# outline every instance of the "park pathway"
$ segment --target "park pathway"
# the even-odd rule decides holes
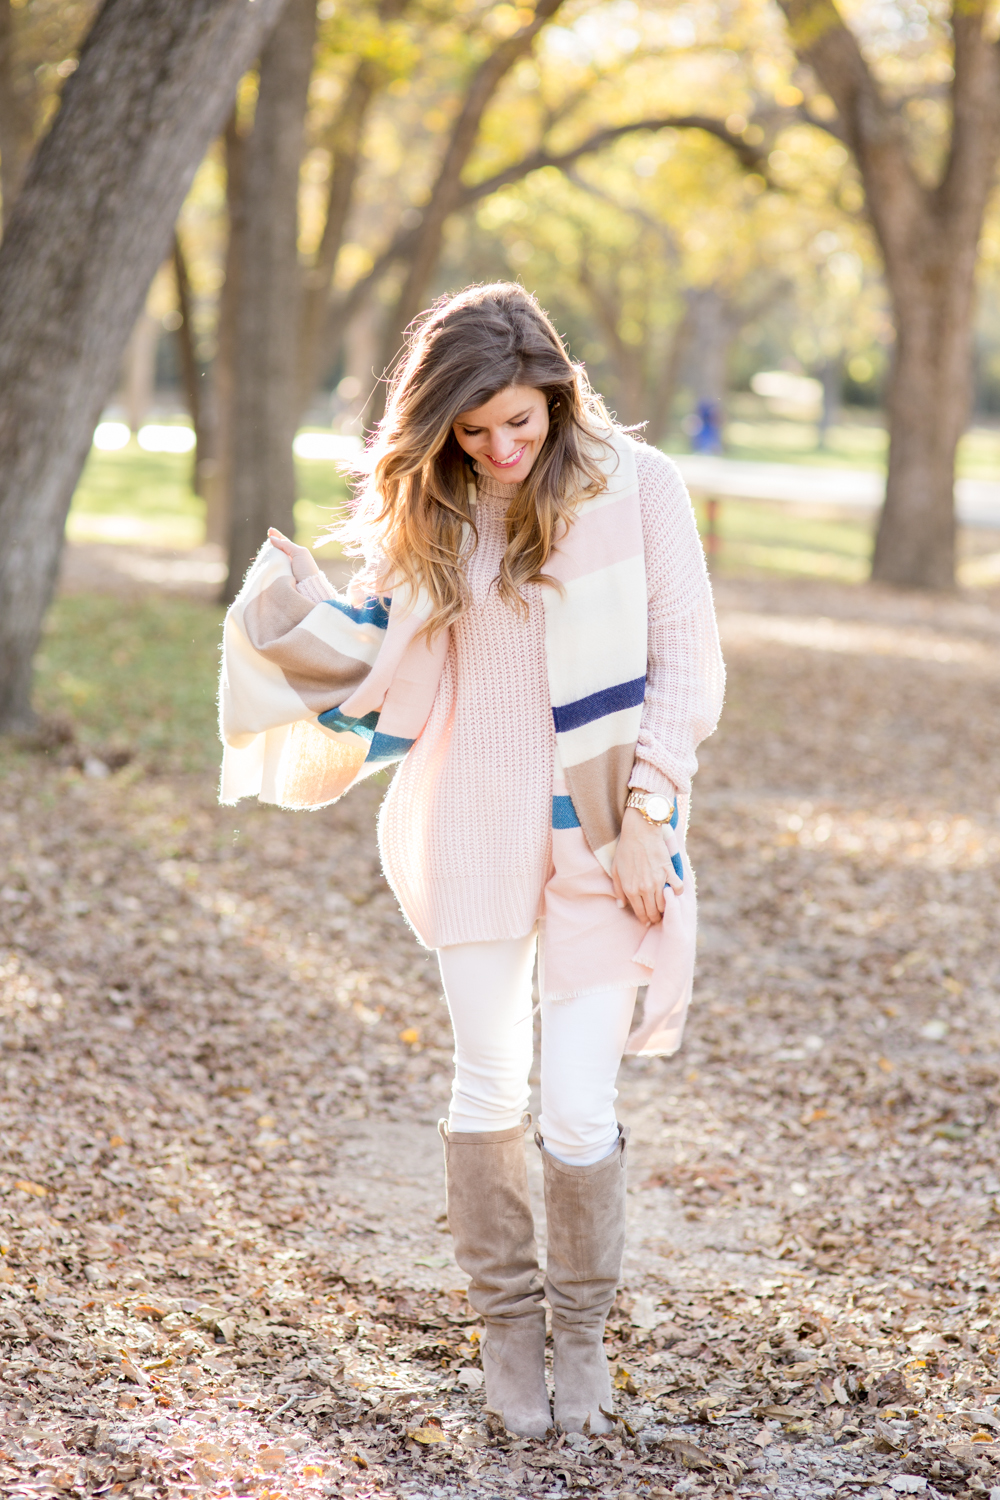
[[[731,684],[721,730],[703,749],[691,835],[702,913],[698,997],[680,1055],[623,1065],[620,1114],[632,1127],[629,1255],[609,1334],[623,1424],[613,1439],[515,1443],[498,1436],[484,1417],[476,1332],[444,1222],[437,1119],[447,1106],[449,1041],[434,967],[407,932],[377,867],[374,786],[317,815],[215,806],[211,777],[157,775],[136,762],[101,780],[32,753],[7,753],[0,778],[0,1108],[0,1492],[5,1498],[72,1494],[447,1497],[772,1495],[782,1500],[909,1494],[987,1496],[1000,1484],[998,1325],[1000,979],[995,926],[1000,903],[1000,607],[995,599],[936,601],[826,585],[724,580],[717,590]]]

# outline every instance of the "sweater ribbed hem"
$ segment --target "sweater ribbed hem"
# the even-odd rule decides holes
[[[672,797],[676,796],[679,790],[669,778],[648,761],[637,758],[629,782],[629,787],[651,793]]]
[[[393,885],[394,892],[406,918],[422,943],[431,949],[466,943],[516,939],[531,933],[538,920],[544,877],[494,875],[477,877],[424,878],[418,886]]]

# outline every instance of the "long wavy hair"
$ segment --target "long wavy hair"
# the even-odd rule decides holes
[[[572,523],[577,502],[600,493],[607,486],[598,461],[613,423],[599,397],[591,390],[584,369],[571,361],[550,319],[531,295],[514,283],[473,286],[435,303],[415,325],[390,385],[387,411],[358,471],[361,482],[353,515],[336,530],[347,551],[376,559],[361,576],[371,587],[384,588],[401,580],[428,593],[433,607],[425,629],[428,636],[460,617],[470,598],[461,554],[467,526],[476,537],[474,508],[469,499],[470,460],[454,437],[453,425],[460,413],[478,408],[510,386],[540,389],[547,399],[550,424],[546,439],[525,481],[513,491],[506,518],[507,543],[498,578],[499,594],[509,606],[526,614],[522,587],[529,582],[559,586],[543,572],[555,543]]]

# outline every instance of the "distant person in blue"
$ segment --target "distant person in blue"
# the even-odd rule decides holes
[[[696,420],[698,424],[691,436],[691,445],[694,452],[713,455],[722,454],[722,414],[720,405],[712,400],[703,400],[698,403],[696,414]]]

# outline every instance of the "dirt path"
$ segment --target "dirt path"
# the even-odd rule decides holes
[[[406,930],[379,872],[373,834],[377,787],[314,816],[216,808],[209,779],[155,777],[134,764],[102,781],[27,755],[8,756],[0,789],[0,1005],[3,1120],[0,1202],[0,1493],[6,1496],[89,1494],[559,1496],[578,1489],[602,1494],[987,1495],[1000,1483],[998,1328],[1000,969],[995,932],[1000,902],[1000,608],[794,585],[728,583],[718,590],[732,684],[722,730],[705,748],[690,842],[703,903],[698,1001],[679,1057],[623,1066],[620,1115],[632,1126],[629,1258],[610,1336],[625,1427],[613,1440],[520,1445],[491,1435],[483,1416],[475,1330],[444,1224],[437,1118],[446,1108],[450,1048],[434,968]]]

